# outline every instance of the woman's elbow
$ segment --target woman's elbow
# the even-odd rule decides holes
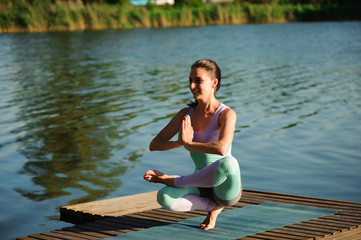
[[[225,146],[220,146],[218,149],[218,154],[222,156],[224,156],[228,153],[229,147]]]
[[[149,151],[155,151],[156,149],[155,145],[154,140],[149,144]]]
[[[224,156],[228,153],[224,151],[219,151],[219,153],[218,154],[222,156]]]

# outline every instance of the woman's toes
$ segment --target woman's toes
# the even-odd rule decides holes
[[[205,231],[210,230],[214,229],[214,227],[213,227],[208,225],[204,227],[203,230],[207,230]]]

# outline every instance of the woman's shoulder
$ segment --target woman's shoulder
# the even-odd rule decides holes
[[[222,119],[229,118],[236,118],[236,114],[235,111],[228,106],[222,103],[221,102],[222,108],[222,109],[220,113],[219,118],[224,118]]]
[[[175,117],[179,117],[182,118],[189,112],[190,108],[188,107],[184,107],[186,108],[183,108],[180,110],[178,112],[175,116]]]
[[[184,114],[188,113],[191,108],[192,107],[184,107],[186,108],[182,108],[181,111],[180,109],[178,113]]]

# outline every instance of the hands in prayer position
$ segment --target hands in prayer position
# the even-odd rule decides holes
[[[192,126],[190,116],[186,114],[182,122],[178,135],[178,140],[181,145],[184,145],[192,142],[194,135],[194,131]]]

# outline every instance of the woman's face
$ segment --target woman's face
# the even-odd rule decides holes
[[[207,100],[209,97],[214,95],[215,86],[217,85],[218,80],[216,79],[212,79],[212,78],[207,70],[203,68],[198,68],[194,69],[191,69],[189,77],[189,87],[193,95],[194,99],[198,99],[198,100],[202,99]]]

